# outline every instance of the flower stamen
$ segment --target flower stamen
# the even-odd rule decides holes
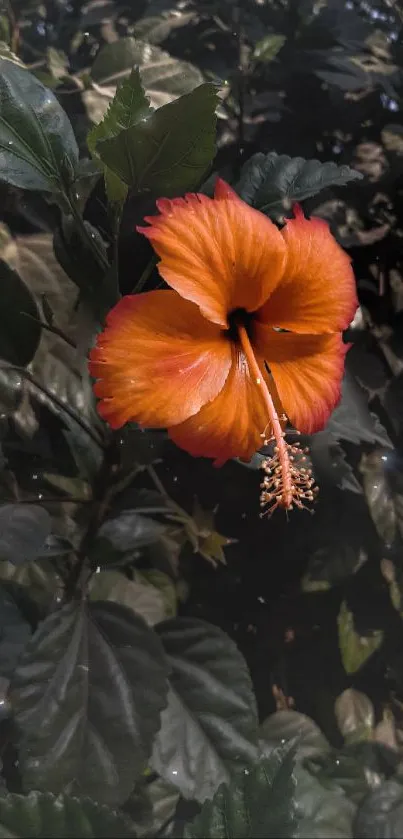
[[[314,484],[314,480],[311,469],[305,465],[307,449],[301,449],[299,442],[291,444],[286,441],[281,422],[285,422],[287,418],[283,414],[280,419],[275,409],[274,402],[255,357],[246,329],[243,325],[238,324],[238,334],[241,346],[247,361],[250,374],[260,391],[267,413],[269,422],[263,435],[265,445],[274,444],[273,455],[263,461],[262,467],[265,473],[261,486],[260,505],[266,508],[261,515],[271,515],[278,506],[290,511],[294,505],[301,509],[306,507],[305,502],[313,502],[318,491]],[[270,428],[270,434],[266,436],[266,429]]]

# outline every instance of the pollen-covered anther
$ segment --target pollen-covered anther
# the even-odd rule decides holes
[[[278,506],[290,511],[294,507],[307,509],[306,503],[314,501],[318,492],[312,473],[312,469],[305,465],[307,448],[301,449],[298,443],[288,444],[284,439],[284,445],[288,456],[289,464],[288,473],[284,472],[284,463],[280,462],[279,451],[279,446],[275,445],[273,449],[273,455],[262,462],[262,468],[265,474],[261,483],[260,506],[265,508],[260,516],[271,515]],[[273,443],[275,439],[266,440],[266,444]]]

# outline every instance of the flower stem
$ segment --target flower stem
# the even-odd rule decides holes
[[[68,207],[77,226],[77,230],[83,243],[92,253],[104,274],[109,270],[109,263],[105,255],[99,246],[95,237],[91,235],[86,226],[83,218],[74,199],[71,195],[66,195]]]

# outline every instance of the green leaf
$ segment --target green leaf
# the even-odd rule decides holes
[[[24,790],[60,792],[68,785],[71,792],[89,795],[102,803],[119,804],[128,797],[150,754],[153,740],[160,723],[160,713],[166,701],[166,664],[159,639],[132,610],[110,603],[98,603],[87,607],[81,603],[71,603],[49,615],[34,634],[20,662],[12,681],[10,699],[20,733],[19,746],[20,769]]]
[[[34,791],[25,796],[13,793],[0,795],[0,837],[4,838],[8,837],[16,839],[29,839],[34,836],[40,839],[90,839],[105,839],[112,836],[116,839],[134,837],[133,829],[123,815],[86,798],[77,798],[67,795],[54,796],[53,794]]]
[[[38,505],[19,503],[14,504],[5,504],[0,506],[0,560],[7,560],[17,565],[29,560],[33,560],[43,552],[45,542],[51,530],[51,520],[47,511]]]
[[[395,539],[397,531],[397,519],[396,500],[389,486],[385,465],[385,452],[378,449],[367,454],[363,453],[359,466],[359,470],[362,475],[362,483],[370,514],[380,538],[390,547]]]
[[[93,576],[90,586],[90,597],[92,601],[103,600],[117,603],[131,609],[143,618],[150,627],[166,618],[163,599],[157,588],[151,585],[147,585],[138,581],[129,579],[123,574],[118,571],[102,571]]]
[[[164,618],[172,618],[176,616],[177,610],[177,594],[175,585],[170,576],[162,571],[152,568],[148,569],[136,572],[136,581],[143,581],[159,592],[163,601],[165,613]]]
[[[347,673],[355,673],[379,647],[383,639],[383,634],[382,630],[377,630],[371,635],[363,637],[357,634],[354,627],[354,620],[352,612],[350,612],[344,600],[341,605],[338,617],[338,625],[339,645],[341,657],[344,668]]]
[[[273,33],[262,38],[255,46],[253,53],[253,58],[261,62],[268,63],[274,60],[284,44],[286,40],[286,36]]]
[[[19,366],[25,366],[31,362],[38,348],[41,336],[40,315],[35,299],[28,288],[17,273],[8,266],[6,262],[0,259],[0,282],[1,296],[0,319],[0,358],[12,364]]]
[[[144,93],[138,69],[132,69],[130,76],[117,87],[116,93],[102,121],[91,129],[87,139],[89,150],[95,159],[99,159],[96,149],[97,142],[102,139],[106,139],[117,136],[122,130],[130,128],[142,119],[149,116],[151,112],[149,102]],[[118,176],[107,167],[104,167],[105,180],[107,195],[110,202],[123,202],[127,194],[127,186],[121,182]]]
[[[333,162],[322,163],[317,160],[306,160],[300,157],[291,158],[287,155],[278,155],[275,151],[266,155],[259,153],[252,156],[244,165],[242,169],[240,179],[235,188],[243,200],[254,207],[271,216],[279,216],[295,202],[304,200],[329,187],[344,185],[353,180],[359,179],[363,176],[346,166],[339,166]]]
[[[368,796],[358,810],[355,821],[354,838],[359,839],[372,839],[376,837],[380,839],[400,839],[403,833],[403,786],[393,779],[385,782]]]
[[[170,826],[173,821],[179,798],[179,793],[176,787],[157,776],[151,778],[149,773],[145,773],[144,777],[138,783],[132,795],[125,804],[125,811],[130,817],[135,829],[136,835],[142,839],[149,839],[160,835],[171,836]]]
[[[309,717],[290,709],[276,712],[269,717],[261,726],[260,748],[266,757],[270,757],[274,750],[284,747],[292,749],[294,762],[293,776],[295,785],[292,806],[295,812],[298,823],[296,832],[292,834],[301,837],[317,837],[317,839],[352,839],[351,825],[355,807],[346,796],[342,785],[334,780],[330,772],[325,778],[320,770],[310,769],[311,765],[320,767],[324,762],[330,764],[335,760],[337,767],[337,755],[334,759],[329,744],[318,727]],[[357,785],[356,771],[354,779],[356,789]],[[359,779],[362,789],[362,773]]]
[[[307,716],[291,709],[277,711],[270,715],[261,725],[259,731],[259,741],[262,750],[265,754],[268,745],[270,749],[279,746],[285,742],[289,743],[294,742],[298,747],[298,758],[307,757],[328,751],[330,747],[326,739],[314,721]]]
[[[119,300],[119,292],[116,278],[111,275],[111,271],[104,272],[91,250],[87,247],[78,231],[76,221],[70,216],[63,216],[59,228],[55,231],[53,244],[56,257],[65,273],[80,290],[82,299],[97,321],[103,322],[107,312]],[[85,220],[84,225],[89,236],[96,241],[99,250],[107,258],[107,246],[97,229]]]
[[[96,85],[96,92],[104,96],[106,103],[113,97],[116,85],[126,77],[129,77],[134,66],[139,67],[142,85],[153,107],[161,107],[176,98],[188,93],[203,82],[203,76],[199,69],[187,62],[179,60],[171,56],[160,48],[145,41],[130,37],[125,37],[104,46],[97,55],[91,69],[91,79]]]
[[[0,57],[3,59],[7,59],[15,63],[21,67],[25,67],[24,62],[14,53],[12,51],[9,45],[3,40],[0,43]]]
[[[375,722],[375,713],[373,705],[370,699],[363,693],[352,688],[348,688],[341,694],[337,697],[335,704],[335,713],[338,725],[341,733],[347,743],[352,743],[372,739]]]
[[[165,621],[156,627],[171,665],[170,685],[167,708],[161,714],[161,728],[153,745],[152,766],[162,777],[178,786],[183,796],[201,801],[212,796],[221,783],[229,781],[230,773],[236,766],[248,764],[256,758],[257,716],[256,705],[249,673],[242,655],[228,636],[215,626],[193,618],[180,618]]]
[[[103,163],[110,167],[129,187],[138,192],[148,191],[169,196],[196,187],[206,172],[213,158],[215,150],[215,109],[218,101],[215,85],[208,83],[200,86],[190,93],[158,109],[150,117],[127,129],[120,132],[118,136],[97,142],[96,149]]]
[[[50,560],[37,559],[35,562],[27,562],[17,567],[13,563],[4,561],[0,562],[0,580],[12,585],[12,591],[16,587],[20,587],[33,602],[39,606],[41,610],[45,609],[47,611],[59,603],[63,595],[63,587],[62,580],[55,570],[54,563]],[[46,544],[44,548],[46,553]]]
[[[9,679],[13,675],[18,661],[24,649],[32,634],[31,627],[23,617],[17,604],[11,595],[2,587],[0,587],[0,677]]]
[[[197,15],[196,9],[190,11],[175,9],[164,11],[159,15],[153,15],[145,17],[141,17],[131,28],[132,33],[135,37],[146,41],[151,44],[157,44],[163,42],[174,30],[188,25]]]
[[[254,767],[237,774],[231,779],[228,785],[221,785],[212,799],[205,802],[199,815],[185,829],[186,839],[260,839],[264,837],[292,837],[295,824],[295,811],[293,797],[295,786],[293,775],[293,758],[289,749],[284,747],[273,751],[269,757],[257,763]]]
[[[342,383],[342,396],[340,402],[333,412],[326,427],[326,431],[330,432],[336,440],[345,440],[355,445],[379,443],[383,447],[394,447],[385,429],[381,424],[377,415],[370,411],[368,405],[368,393],[347,368]]]
[[[367,556],[362,549],[358,549],[346,543],[331,544],[317,549],[309,559],[308,566],[301,582],[302,592],[313,592],[326,591],[355,574],[367,560]]]
[[[331,792],[344,793],[352,804],[357,804],[361,802],[371,787],[367,780],[366,768],[355,755],[345,751],[332,750],[307,759],[304,764],[304,768],[320,783],[321,787]],[[351,814],[350,808],[345,808],[349,810],[346,814],[348,821]],[[340,802],[340,797],[335,800]],[[373,778],[377,776],[372,774]]]
[[[94,567],[115,564],[125,564],[139,556],[140,549],[157,541],[163,534],[165,530],[164,525],[150,517],[140,514],[135,510],[124,510],[118,516],[105,520],[98,531],[90,550],[89,556]]]
[[[49,192],[63,192],[73,180],[78,158],[78,148],[70,122],[55,96],[33,75],[9,60],[2,58],[0,64],[0,179],[19,188]]]

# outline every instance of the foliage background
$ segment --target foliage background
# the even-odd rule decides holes
[[[1,623],[0,657],[4,715],[0,730],[3,783],[12,794],[0,800],[0,822],[18,835],[40,835],[45,823],[51,835],[115,835],[243,835],[245,814],[265,812],[264,835],[370,836],[375,812],[384,812],[378,836],[401,835],[403,802],[400,776],[402,708],[403,436],[403,227],[402,12],[398,3],[312,0],[186,0],[38,2],[4,2],[0,20],[3,57],[13,53],[56,97],[72,124],[78,148],[70,140],[70,162],[77,166],[70,204],[50,201],[48,192],[11,179],[2,124],[0,266],[3,293],[0,311],[0,435],[2,444],[0,530]],[[113,99],[118,81],[134,86],[133,65],[153,107],[163,107],[207,81],[220,86],[217,114],[217,152],[205,190],[217,172],[238,186],[244,197],[281,219],[289,197],[303,200],[305,211],[327,218],[337,239],[352,254],[361,305],[351,329],[342,402],[324,431],[307,440],[320,493],[314,516],[302,513],[261,520],[258,515],[259,454],[248,468],[234,461],[218,471],[172,447],[161,432],[143,433],[133,426],[111,440],[96,415],[85,358],[100,322],[119,292],[153,288],[158,279],[147,242],[133,231],[154,200],[132,186],[125,202],[109,207],[97,157],[103,135],[93,131]],[[234,766],[255,761],[257,723],[267,719],[259,730],[267,765],[253,769],[252,783],[233,777]],[[221,791],[191,827],[185,827],[203,800],[231,778],[236,790]],[[358,181],[317,165],[305,170],[305,159],[356,169],[364,177]],[[234,822],[219,829],[220,812],[236,800]],[[63,601],[88,584],[90,605]],[[59,157],[59,177],[68,179],[68,160]],[[64,792],[57,823],[52,795]],[[110,176],[109,195],[123,187]],[[262,158],[272,152],[292,158]],[[267,782],[273,797],[267,806]]]

